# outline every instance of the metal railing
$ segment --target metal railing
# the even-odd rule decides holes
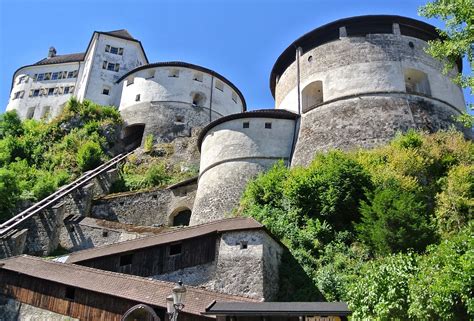
[[[73,182],[62,187],[58,190],[15,216],[5,222],[0,224],[0,237],[4,235],[20,224],[24,221],[43,210],[52,205],[63,197],[67,195],[99,175],[108,170],[123,160],[134,151],[129,152],[120,154],[92,170],[87,172]]]

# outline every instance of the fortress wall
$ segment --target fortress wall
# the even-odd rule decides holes
[[[394,137],[397,131],[407,131],[410,127],[431,132],[450,128],[453,124],[452,116],[460,114],[455,108],[437,100],[417,95],[408,95],[404,93],[396,94],[389,94],[365,95],[330,102],[319,106],[302,115],[298,139],[292,161],[292,166],[307,165],[311,162],[316,152],[337,148],[347,150],[358,148],[369,148],[386,143]],[[468,136],[473,134],[458,126]]]
[[[191,226],[223,218],[229,215],[233,208],[237,206],[242,193],[247,183],[259,173],[268,169],[277,161],[281,159],[288,163],[291,152],[295,123],[295,119],[255,118],[243,115],[241,118],[225,121],[208,130],[202,142],[201,149],[200,175],[198,189],[191,219]],[[265,123],[271,123],[271,129],[265,128]],[[243,123],[248,123],[250,128],[243,128]]]
[[[322,45],[305,52],[300,58],[300,88],[302,92],[306,86],[314,81],[322,81],[324,101],[330,100],[349,95],[384,91],[405,92],[404,70],[408,68],[419,70],[427,74],[430,87],[431,95],[435,98],[441,99],[461,110],[465,109],[464,99],[462,91],[448,76],[442,74],[442,63],[425,53],[423,49],[428,45],[425,41],[413,37],[391,34],[369,34],[364,37],[345,37]],[[275,89],[276,107],[294,111],[297,111],[298,100],[297,93],[296,62],[293,62],[280,77]],[[457,73],[453,71],[449,75],[453,76]]]

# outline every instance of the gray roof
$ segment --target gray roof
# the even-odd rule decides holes
[[[35,63],[34,65],[41,65],[56,64],[63,63],[76,62],[83,61],[85,56],[85,55],[84,51],[83,53],[75,53],[71,54],[57,55],[53,57],[47,58],[45,58]]]
[[[199,225],[180,228],[155,235],[111,244],[103,246],[75,252],[70,254],[66,262],[69,263],[76,263],[107,256],[115,255],[151,247],[198,237],[211,234],[243,230],[247,230],[264,229],[263,225],[252,218],[242,217],[237,218],[230,218]]]
[[[0,271],[5,270],[39,279],[62,284],[112,296],[160,307],[166,307],[166,297],[171,293],[175,284],[173,283],[113,272],[100,270],[83,266],[70,264],[60,263],[36,257],[25,255],[12,257],[0,261]],[[199,288],[186,285],[187,291],[186,304],[183,312],[196,315],[199,315],[204,312],[206,307],[215,300],[236,301],[256,301],[254,299],[214,292]],[[0,278],[0,285],[6,289],[11,289],[7,278]]]
[[[351,314],[349,309],[347,303],[343,302],[257,302],[216,302],[206,308],[205,315],[232,315],[273,316],[273,315],[300,316],[309,315],[307,316],[324,315],[345,316]]]
[[[100,32],[100,33],[109,35],[121,38],[133,40],[136,40],[126,29],[121,29],[112,31],[104,32]]]

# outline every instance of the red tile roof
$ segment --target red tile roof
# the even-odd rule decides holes
[[[175,230],[162,233],[153,236],[140,238],[81,251],[75,252],[70,255],[66,262],[69,263],[75,263],[87,260],[131,251],[135,250],[174,242],[206,235],[214,233],[254,229],[264,229],[263,225],[252,218],[241,217],[239,218],[234,218],[221,220],[205,224],[181,228]]]
[[[153,280],[141,277],[106,271],[96,269],[77,265],[59,263],[48,260],[26,255],[0,260],[0,269],[6,270],[30,276],[39,279],[46,280],[70,286],[143,303],[159,307],[166,308],[166,297],[172,293],[172,288],[176,285],[173,283]],[[196,315],[200,315],[214,301],[258,302],[256,300],[237,296],[218,293],[190,286],[186,286],[187,290],[185,305],[183,312]]]

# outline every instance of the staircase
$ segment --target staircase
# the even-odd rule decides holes
[[[62,187],[54,193],[43,199],[27,209],[18,214],[4,223],[0,224],[0,239],[8,238],[10,235],[16,232],[15,227],[34,215],[51,206],[55,205],[55,203],[70,193],[81,187],[99,175],[109,170],[122,161],[134,151],[123,153],[116,156],[103,164],[92,170],[87,172],[71,183]]]

